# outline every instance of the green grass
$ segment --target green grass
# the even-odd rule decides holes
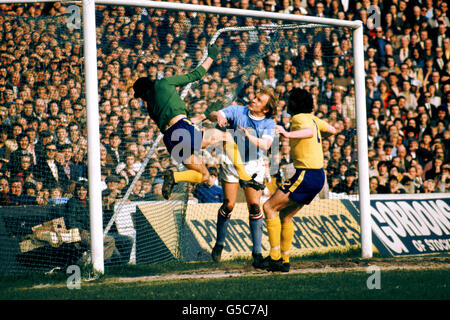
[[[82,283],[81,288],[69,290],[66,286],[37,288],[28,288],[6,287],[2,285],[0,292],[0,299],[55,300],[93,300],[97,299],[106,300],[128,299],[135,300],[151,299],[162,300],[293,300],[306,299],[321,300],[350,299],[354,300],[381,299],[387,300],[398,299],[443,299],[448,300],[450,296],[450,269],[438,270],[382,271],[380,280],[381,288],[369,290],[366,283],[370,274],[363,272],[325,273],[303,274],[281,274],[262,276],[239,277],[209,280],[190,280],[118,283]]]
[[[292,300],[304,299],[308,300],[347,299],[368,300],[383,299],[387,300],[406,299],[441,299],[448,300],[450,296],[450,269],[406,270],[380,271],[381,289],[367,289],[367,282],[371,274],[364,271],[332,272],[326,273],[252,274],[248,276],[232,277],[217,279],[200,279],[153,281],[113,282],[118,276],[128,278],[176,273],[180,274],[192,272],[231,271],[253,270],[248,259],[236,259],[216,264],[209,262],[197,262],[191,263],[173,262],[156,264],[107,268],[104,276],[93,282],[81,282],[81,289],[68,289],[66,283],[68,276],[63,269],[60,273],[49,275],[36,273],[28,274],[2,275],[0,283],[0,299],[5,300],[97,300],[143,300]],[[329,252],[325,254],[313,254],[299,258],[292,258],[291,263],[301,262],[304,266],[309,262],[318,262],[319,267],[327,264],[339,266],[339,262],[359,263],[360,249],[355,249],[344,252]],[[398,261],[403,258],[388,258],[378,255],[373,258],[380,258],[385,261]],[[435,256],[447,259],[449,254]],[[362,263],[358,266],[363,267],[367,265]],[[375,260],[374,264],[381,260]]]
[[[219,264],[212,263],[211,261],[199,262],[182,262],[176,261],[145,265],[131,265],[111,267],[107,267],[105,271],[106,277],[133,277],[157,275],[195,271],[201,269],[212,270],[218,268],[225,271],[237,268],[241,269],[244,264],[250,265],[249,259],[241,258],[223,261]],[[68,276],[63,272],[48,275],[36,272],[22,273],[7,275],[1,275],[0,288],[0,292],[4,288],[17,286],[24,287],[36,285],[43,283],[50,284],[64,283]],[[352,258],[356,258],[360,257],[360,248],[355,247],[342,251],[331,251],[324,253],[313,253],[300,257],[291,257],[291,262],[314,261],[320,261],[332,259]],[[374,257],[379,256],[377,253]]]

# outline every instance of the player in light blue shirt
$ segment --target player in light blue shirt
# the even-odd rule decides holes
[[[246,133],[241,128],[246,128],[251,136],[260,139],[269,139],[273,141],[273,129],[275,124],[273,120],[264,116],[258,116],[252,115],[252,113],[248,107],[240,105],[231,105],[221,110],[220,113],[226,118],[228,123],[227,130],[231,133],[240,153],[243,162],[246,163],[253,160],[260,159],[266,152],[249,140],[244,133]]]
[[[222,183],[224,194],[224,201],[218,212],[217,225],[217,234],[216,243],[212,251],[212,257],[215,262],[220,261],[222,251],[224,247],[228,224],[235,205],[238,192],[240,186],[244,189],[249,213],[249,219],[250,231],[253,244],[252,256],[253,260],[252,265],[256,268],[261,268],[262,260],[261,248],[263,221],[263,213],[260,207],[260,200],[264,186],[264,179],[266,169],[264,155],[270,148],[274,139],[275,131],[275,123],[271,118],[273,112],[277,106],[277,100],[271,88],[264,87],[256,95],[249,106],[231,105],[221,110],[212,112],[208,117],[211,121],[217,122],[219,127],[226,128],[226,132],[215,129],[205,131],[203,147],[215,143],[225,141],[223,146],[234,146],[237,150],[234,156],[229,152],[222,154],[220,163],[221,167],[219,177]],[[253,178],[250,182],[242,180],[237,170],[239,162],[247,174]]]

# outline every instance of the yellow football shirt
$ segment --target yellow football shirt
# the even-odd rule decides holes
[[[295,131],[306,128],[313,128],[313,137],[304,139],[290,139],[291,157],[295,168],[319,169],[323,168],[324,162],[322,143],[322,137],[320,132],[326,132],[328,127],[328,123],[312,114],[301,113],[292,117],[290,131]]]

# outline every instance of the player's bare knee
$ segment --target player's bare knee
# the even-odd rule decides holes
[[[263,205],[263,211],[266,215],[267,213],[267,212],[272,210],[272,208],[269,203],[269,201],[266,201]]]
[[[225,198],[222,205],[223,206],[229,211],[230,211],[230,212],[234,210],[235,203],[230,201],[230,200]]]
[[[288,224],[292,222],[292,216],[286,215],[281,217],[281,214],[280,217],[283,225],[284,224]]]
[[[234,208],[234,203],[231,203],[228,199],[224,199],[224,200],[221,207],[219,209],[219,214],[221,214],[224,218],[228,218],[229,219]]]
[[[260,208],[260,205],[258,204],[249,204],[248,208],[249,210],[249,216],[250,220],[258,220],[262,218],[263,217],[263,213]]]

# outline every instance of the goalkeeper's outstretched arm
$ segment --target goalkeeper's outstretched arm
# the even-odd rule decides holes
[[[217,45],[215,44],[208,46],[208,55],[207,57],[201,65],[205,70],[207,72],[216,58],[219,53],[219,49]]]

